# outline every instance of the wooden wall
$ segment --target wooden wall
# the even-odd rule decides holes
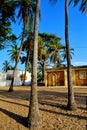
[[[45,82],[46,80],[45,85],[48,86],[67,86],[67,70],[66,69],[64,70],[54,70],[48,71],[47,70],[46,75]],[[75,86],[87,86],[87,68],[81,68],[79,69],[73,69],[72,72],[72,85]]]
[[[87,70],[75,70],[75,85],[77,86],[81,86],[79,85],[83,86],[86,86],[87,84]]]
[[[55,71],[51,72],[48,72],[47,75],[47,86],[64,86],[64,71]]]

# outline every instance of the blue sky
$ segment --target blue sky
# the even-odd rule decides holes
[[[73,7],[71,4],[69,7],[69,35],[70,47],[73,48],[74,48],[74,53],[72,61],[73,66],[74,65],[87,65],[87,57],[86,59],[87,53],[87,20],[87,14],[82,14],[79,10],[78,6],[74,8]],[[40,9],[41,7],[41,20],[39,22],[39,32],[43,32],[55,34],[60,37],[61,37],[61,43],[65,44],[65,39],[64,32],[65,24],[64,7],[64,0],[59,1],[54,5],[50,4],[49,1],[50,0],[41,0]],[[1,72],[3,62],[6,60],[9,60],[9,57],[7,53],[7,50],[4,50],[0,51],[0,70]],[[18,36],[21,32],[21,28],[18,24],[14,24],[12,25],[14,33],[16,33]],[[24,69],[24,65],[19,64],[18,67],[18,69]]]

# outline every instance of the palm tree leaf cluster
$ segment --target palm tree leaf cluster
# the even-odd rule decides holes
[[[11,50],[7,50],[8,54],[10,55],[10,59],[15,62],[17,61],[17,60],[19,49],[17,44],[13,44],[12,46],[11,44]]]
[[[31,1],[32,0],[24,0],[20,1],[17,1],[16,3],[16,7],[17,7],[19,11],[18,12],[17,17],[20,18],[20,23],[22,19],[23,22],[25,26],[26,25],[29,19],[30,20],[32,18],[33,14],[34,11],[35,13],[35,8],[36,4],[35,0]]]
[[[42,70],[42,80],[41,78],[42,82],[44,80],[45,70],[48,66],[51,67],[56,67],[60,66],[62,62],[64,62],[65,59],[62,59],[61,55],[61,51],[59,50],[64,50],[64,46],[61,42],[61,40],[60,42],[61,38],[53,34],[43,33],[39,33],[38,44],[38,63],[39,67],[37,68],[39,68],[38,72],[41,73]],[[53,66],[50,65],[52,64]]]
[[[83,12],[81,13],[87,13],[87,0],[70,0],[69,3],[69,4],[73,3],[74,7],[75,6],[80,3],[80,5],[79,10]]]
[[[15,13],[15,2],[14,2],[11,0],[0,0],[0,14],[2,15],[0,15],[2,22],[10,20],[15,21],[15,17],[14,19]]]
[[[16,37],[12,32],[11,25],[11,21],[15,21],[15,16],[14,18],[15,14],[15,13],[14,9],[15,11],[15,6],[13,2],[11,1],[5,0],[1,1],[3,0],[0,0],[0,49],[3,49],[7,44],[5,43],[9,43],[10,40],[11,42],[16,40],[17,38]]]
[[[4,63],[3,62],[3,66],[2,70],[5,72],[9,71],[7,70],[12,70],[13,69],[11,65],[10,66],[10,61],[9,63],[6,59]]]

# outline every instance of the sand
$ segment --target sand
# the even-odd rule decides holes
[[[41,130],[86,130],[87,120],[87,107],[86,103],[87,97],[87,87],[83,87],[85,86],[81,87],[76,87],[74,88],[75,96],[76,103],[78,108],[74,111],[70,111],[66,109],[67,103],[67,88],[65,87],[54,87],[52,88],[38,87],[39,101],[39,105],[40,113],[42,120],[42,125],[40,129]],[[29,130],[29,129],[26,125],[26,118],[28,114],[29,108],[29,103],[30,87],[23,86],[25,87],[14,87],[14,92],[7,92],[8,88],[9,87],[0,87],[0,130]]]

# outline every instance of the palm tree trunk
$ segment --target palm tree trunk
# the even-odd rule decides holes
[[[27,54],[27,58],[25,70],[24,76],[26,77],[26,75],[28,64],[30,55],[30,51],[28,51]],[[25,82],[25,78],[24,78],[22,86],[23,85],[24,87]]]
[[[44,84],[45,82],[45,72],[46,66],[46,62],[47,61],[43,60],[42,71],[42,80]]]
[[[41,124],[42,123],[39,111],[38,105],[38,101],[37,86],[37,63],[38,55],[37,57],[38,51],[38,24],[39,12],[40,0],[37,0],[36,7],[36,12],[34,26],[34,41],[33,56],[33,62],[32,77],[31,91],[30,104],[28,116],[28,127],[32,130],[33,130],[39,127]]]
[[[19,59],[22,49],[24,38],[25,24],[24,26],[22,35],[22,39],[19,52],[18,55],[15,65],[13,72],[13,76],[11,82],[11,84],[8,91],[11,92],[13,91],[13,86],[15,74],[16,70],[19,60]]]
[[[68,83],[68,102],[67,107],[69,110],[73,110],[76,109],[76,105],[75,102],[73,89],[72,84],[72,76],[71,65],[70,52],[69,38],[68,33],[68,0],[65,0],[65,38],[66,44],[67,58],[67,73],[68,77],[67,75]]]

